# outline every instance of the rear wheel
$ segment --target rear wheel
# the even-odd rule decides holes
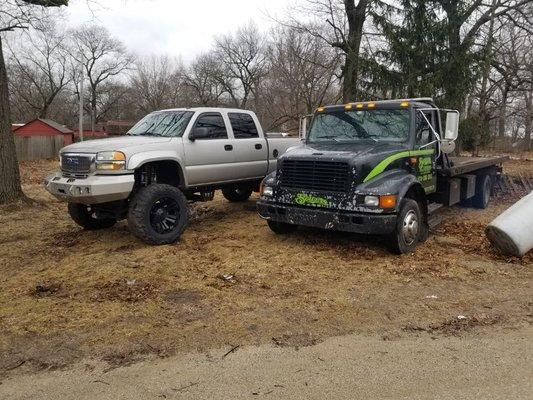
[[[398,254],[404,254],[412,252],[416,247],[424,233],[423,221],[418,203],[414,200],[408,198],[403,200],[398,217],[396,226],[394,231],[390,236],[390,242],[392,251]]]
[[[251,195],[253,191],[250,187],[238,186],[231,187],[225,188],[221,191],[226,199],[231,202],[244,202],[248,200]]]
[[[476,208],[484,209],[487,208],[489,203],[492,189],[492,180],[490,175],[479,175],[476,180],[476,191],[475,195],[472,199],[472,205]]]
[[[133,234],[147,243],[158,245],[174,243],[181,235],[185,229],[187,224],[187,201],[183,193],[178,189],[172,186],[163,184],[153,184],[139,190],[131,202],[128,215],[128,225]]]
[[[116,224],[117,220],[113,218],[98,218],[93,206],[89,205],[74,203],[68,203],[68,211],[71,217],[75,223],[88,230],[93,230],[106,229],[111,227]]]
[[[297,230],[298,226],[296,225],[280,222],[268,220],[267,222],[270,229],[277,234],[288,234],[293,232]]]

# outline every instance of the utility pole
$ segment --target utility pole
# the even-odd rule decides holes
[[[79,86],[79,137],[81,142],[83,142],[83,105],[84,83],[84,78],[83,63],[81,66],[81,70]]]

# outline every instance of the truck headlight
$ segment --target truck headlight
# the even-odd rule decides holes
[[[391,209],[396,207],[397,201],[397,195],[389,195],[373,196],[365,196],[364,201],[365,206],[378,207],[382,209]]]
[[[97,152],[96,161],[96,170],[104,170],[113,171],[125,169],[126,161],[126,157],[124,153],[116,151]]]
[[[377,196],[365,196],[364,203],[366,206],[370,206],[375,207],[379,206],[379,197]]]
[[[262,186],[261,189],[260,195],[262,196],[271,197],[274,195],[274,191],[272,187],[268,186]]]

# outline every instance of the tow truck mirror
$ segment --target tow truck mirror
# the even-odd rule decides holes
[[[444,139],[448,141],[454,141],[458,138],[459,121],[459,112],[455,111],[449,111],[446,115],[446,121]]]
[[[454,141],[445,140],[440,142],[440,149],[443,153],[448,154],[452,153],[456,149],[456,145]]]

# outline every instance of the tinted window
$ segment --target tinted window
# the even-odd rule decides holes
[[[205,138],[202,138],[203,140],[208,139],[223,139],[228,138],[227,132],[223,118],[221,114],[217,113],[205,113],[200,116],[196,122],[195,127],[202,128],[209,128],[209,137]]]
[[[428,123],[429,120],[434,127],[435,125],[434,112],[428,111],[420,111],[416,110],[416,144],[421,145],[428,144],[436,139]]]
[[[235,139],[244,138],[255,138],[259,137],[257,128],[255,123],[251,115],[247,114],[237,113],[230,113],[228,114],[233,130]]]

